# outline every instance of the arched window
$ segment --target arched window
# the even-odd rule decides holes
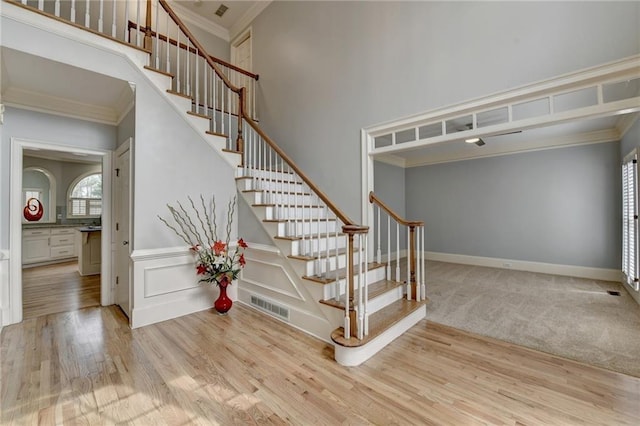
[[[68,199],[68,206],[67,217],[73,218],[86,217],[100,217],[102,209],[102,177],[101,173],[93,173],[88,175],[80,176],[70,187]]]

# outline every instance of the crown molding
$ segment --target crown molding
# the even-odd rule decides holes
[[[58,97],[52,96],[37,92],[11,87],[6,90],[3,95],[3,101],[9,106],[39,112],[72,118],[112,125],[117,125],[118,121],[118,112],[113,108],[94,105]]]
[[[374,161],[388,164],[396,167],[407,168],[407,160],[399,156],[390,154],[385,156],[374,157]]]
[[[620,140],[621,136],[617,129],[614,128],[583,133],[562,137],[531,141],[518,144],[518,148],[512,147],[493,147],[486,145],[482,149],[482,154],[462,154],[458,153],[437,155],[429,155],[410,159],[406,159],[406,168],[418,167],[460,161],[477,159],[539,151],[560,148],[602,143],[615,142]],[[388,162],[380,158],[375,158],[376,161]]]
[[[254,19],[272,3],[272,0],[256,1],[232,26],[229,30],[230,40],[234,40],[239,35],[252,23]]]
[[[170,6],[179,16],[183,21],[195,25],[201,29],[222,39],[228,42],[231,40],[229,30],[218,24],[208,20],[197,14],[185,8],[174,1],[168,0]]]
[[[638,118],[640,117],[640,113],[634,113],[632,114],[627,114],[621,115],[617,121],[615,126],[619,133],[622,139],[635,123]]]

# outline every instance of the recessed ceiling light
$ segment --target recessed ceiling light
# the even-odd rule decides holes
[[[465,142],[470,144],[472,143],[476,143],[480,141],[480,138],[476,137],[477,138],[470,138],[465,140]]]

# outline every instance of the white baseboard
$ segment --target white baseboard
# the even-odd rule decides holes
[[[621,281],[621,271],[614,269],[597,268],[571,265],[565,265],[507,259],[483,257],[435,252],[425,252],[425,258],[429,260],[471,265],[532,272],[576,277],[619,282]]]

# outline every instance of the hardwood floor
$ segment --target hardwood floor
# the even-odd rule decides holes
[[[167,425],[210,424],[415,424],[626,425],[640,425],[640,379],[578,363],[423,321],[360,367],[344,368],[333,362],[333,347],[238,303],[227,316],[218,316],[209,310],[131,331],[124,316],[117,307],[91,308],[39,317],[3,328],[1,340],[2,424],[163,424]]]
[[[65,312],[93,306],[100,306],[100,275],[95,275],[83,277],[79,275],[77,261],[69,262],[23,269],[22,277],[23,285],[23,319],[34,318],[53,313]]]

